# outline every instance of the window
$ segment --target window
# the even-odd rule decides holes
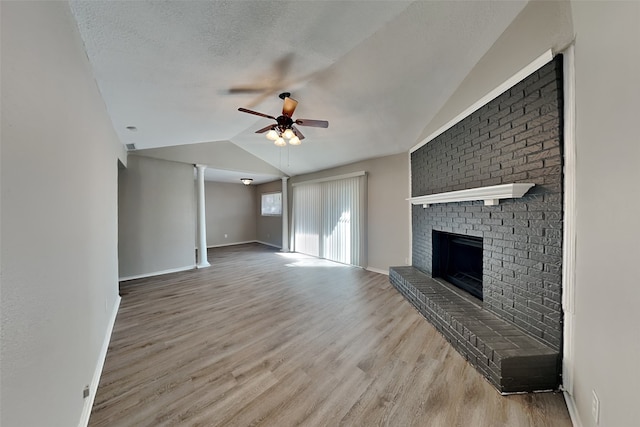
[[[262,194],[261,205],[261,216],[282,216],[282,192],[276,192],[274,193],[268,193]]]

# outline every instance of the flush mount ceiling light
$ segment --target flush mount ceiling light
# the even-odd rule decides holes
[[[253,179],[251,178],[240,178],[241,182],[246,186],[250,185],[252,183]]]
[[[277,124],[273,124],[256,131],[256,133],[266,133],[266,138],[274,142],[276,146],[282,147],[287,145],[287,140],[290,145],[300,145],[302,140],[306,137],[293,125],[328,128],[328,121],[320,120],[299,119],[293,120],[292,116],[297,106],[298,102],[290,97],[290,92],[282,92],[279,96],[284,102],[282,111],[282,115],[277,118],[266,114],[243,108],[238,108],[239,111],[271,119],[276,120]]]

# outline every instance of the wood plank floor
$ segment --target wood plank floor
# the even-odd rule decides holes
[[[90,420],[90,426],[444,426],[571,426],[562,395],[553,393],[502,396],[479,375],[389,283],[387,276],[295,254],[283,254],[257,243],[209,250],[210,268],[121,283],[122,301]]]

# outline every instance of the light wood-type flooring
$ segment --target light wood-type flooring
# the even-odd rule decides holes
[[[210,268],[121,283],[122,300],[91,416],[90,426],[444,426],[571,426],[570,419],[561,394],[554,393],[502,396],[468,364],[390,284],[387,276],[296,254],[285,254],[257,243],[209,250]]]

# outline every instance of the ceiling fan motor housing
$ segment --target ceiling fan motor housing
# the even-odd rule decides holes
[[[281,115],[276,119],[278,123],[278,127],[282,132],[286,129],[290,129],[294,122],[291,117],[285,116],[287,115]]]

